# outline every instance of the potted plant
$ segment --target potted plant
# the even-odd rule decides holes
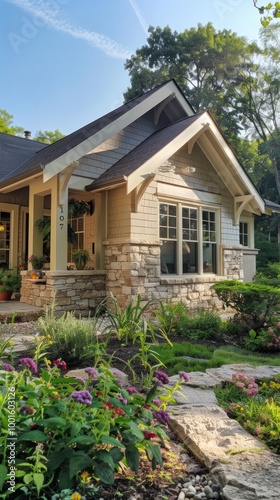
[[[20,273],[18,273],[17,269],[0,269],[0,301],[10,300],[13,293],[16,292],[20,291],[21,283],[21,277]]]
[[[34,270],[41,270],[46,261],[46,257],[44,256],[40,256],[38,257],[34,255],[32,255],[28,258],[28,262],[30,262]]]
[[[88,261],[90,261],[90,255],[88,250],[84,249],[79,249],[81,250],[74,250],[72,254],[73,260],[77,269],[84,269]]]

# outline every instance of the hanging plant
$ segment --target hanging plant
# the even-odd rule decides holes
[[[50,216],[44,216],[36,221],[35,225],[39,233],[43,235],[43,242],[44,254],[45,252],[48,256],[50,252],[50,238],[51,224],[51,220]],[[91,209],[89,203],[85,201],[81,201],[71,198],[68,202],[68,216],[72,218],[80,217],[91,213]],[[69,223],[67,229],[67,240],[71,245],[75,244],[77,240],[76,235]]]

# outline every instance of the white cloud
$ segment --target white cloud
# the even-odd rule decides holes
[[[66,19],[63,13],[59,7],[60,1],[46,0],[6,0],[34,16],[44,23],[48,27],[67,34],[75,38],[86,41],[91,45],[97,48],[109,56],[118,59],[126,59],[130,57],[132,52],[105,35],[76,26],[71,21]],[[61,3],[66,4],[65,0]]]

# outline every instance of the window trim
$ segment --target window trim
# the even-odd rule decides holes
[[[239,226],[239,243],[243,249],[244,248],[247,249],[247,248],[252,249],[254,248],[254,221],[253,217],[243,216],[240,217]],[[241,244],[240,241],[240,223],[247,223],[248,225],[248,245],[246,246]]]
[[[177,236],[176,240],[169,240],[172,241],[177,241],[177,260],[178,264],[177,273],[171,274],[168,276],[169,278],[176,277],[184,278],[191,277],[220,275],[221,266],[221,258],[220,254],[221,236],[221,207],[216,205],[206,203],[200,204],[194,203],[188,200],[184,201],[178,200],[179,201],[164,199],[158,199],[158,236],[160,241],[164,240],[160,236],[160,226],[159,222],[160,218],[160,205],[163,204],[172,205],[177,207]],[[197,273],[183,273],[182,260],[183,262],[182,239],[182,209],[183,207],[196,209],[198,216],[198,229],[197,227],[198,234],[198,260]],[[216,263],[216,273],[207,272],[203,272],[203,236],[202,217],[202,213],[204,210],[216,213],[215,214],[216,232],[216,246],[217,250],[216,255],[217,262]],[[161,276],[167,277],[161,271]]]

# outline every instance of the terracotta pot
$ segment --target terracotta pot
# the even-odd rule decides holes
[[[7,301],[11,300],[12,295],[13,293],[13,291],[2,291],[4,292],[0,292],[0,301]]]

